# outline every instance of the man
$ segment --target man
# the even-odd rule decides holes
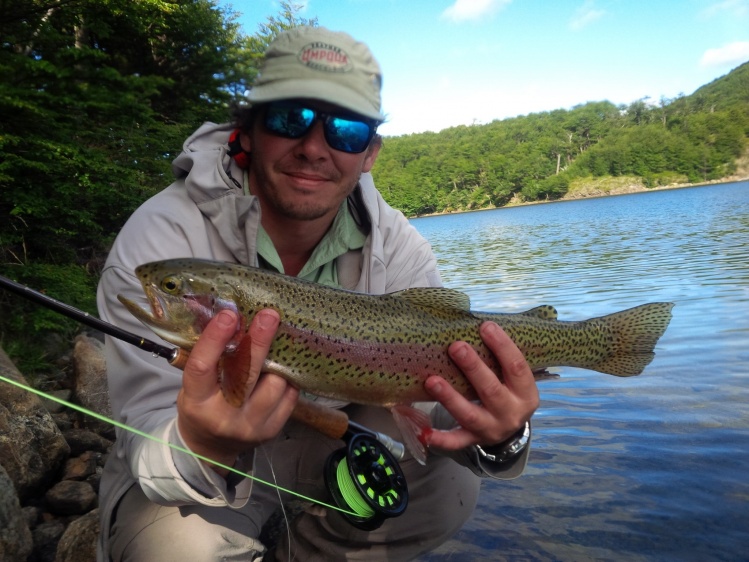
[[[173,165],[177,180],[138,209],[118,236],[103,273],[98,296],[101,317],[132,331],[144,331],[116,299],[119,294],[146,302],[132,270],[142,262],[189,256],[253,265],[347,289],[376,294],[441,283],[430,247],[401,214],[388,206],[374,188],[369,174],[381,146],[375,127],[385,119],[380,108],[380,68],[367,47],[345,34],[306,26],[280,34],[268,49],[262,70],[250,94],[251,106],[238,112],[233,125],[205,124],[188,140]],[[370,532],[353,527],[336,511],[313,505],[288,521],[288,531],[271,554],[257,538],[263,525],[286,497],[272,488],[241,478],[165,446],[121,431],[102,478],[99,560],[258,560],[262,558],[284,560],[408,560],[441,544],[462,526],[476,504],[481,474],[509,478],[521,473],[527,459],[528,421],[539,402],[534,379],[521,353],[497,326],[488,322],[481,327],[483,339],[500,361],[504,374],[501,382],[463,341],[452,344],[449,354],[479,392],[481,405],[465,401],[440,377],[430,377],[424,385],[436,402],[429,411],[437,430],[430,439],[430,456],[425,467],[408,457],[401,463],[411,496],[405,513]],[[279,322],[278,314],[269,309],[256,314],[249,331],[252,344],[251,373],[245,403],[237,409],[226,403],[218,386],[218,361],[237,327],[237,316],[224,310],[207,326],[182,373],[142,351],[113,340],[106,342],[110,392],[114,414],[122,422],[217,461],[323,501],[330,501],[322,479],[325,459],[343,445],[289,419],[299,393],[282,378],[260,371]],[[388,411],[358,405],[330,404],[345,409],[351,419],[397,439],[401,437]]]

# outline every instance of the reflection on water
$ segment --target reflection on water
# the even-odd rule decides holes
[[[445,284],[470,294],[474,310],[513,312],[543,304],[554,304],[563,320],[575,320],[606,314],[646,302],[675,301],[674,320],[656,348],[656,358],[640,377],[623,379],[571,368],[556,369],[563,378],[541,383],[542,404],[534,419],[534,440],[528,469],[521,479],[509,482],[486,481],[479,506],[472,520],[455,538],[423,560],[728,560],[745,559],[749,543],[749,259],[749,182],[415,219],[412,223],[429,239],[437,255]]]

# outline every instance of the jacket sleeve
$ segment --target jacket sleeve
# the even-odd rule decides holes
[[[168,447],[164,442],[185,447],[177,430],[176,399],[181,388],[181,371],[171,366],[163,359],[108,336],[106,343],[106,356],[110,399],[115,419],[159,440],[155,441],[127,431],[118,430],[115,453],[134,481],[138,482],[149,499],[163,505],[181,505],[187,503],[241,506],[247,501],[251,490],[251,479],[244,479],[234,487],[232,481],[221,478],[197,459]],[[147,304],[141,285],[132,272],[137,265],[169,257],[199,255],[210,251],[195,234],[200,216],[190,218],[181,213],[179,221],[168,212],[147,212],[141,208],[125,225],[113,247],[98,286],[97,299],[100,318],[128,331],[152,340],[156,336],[132,316],[116,298],[121,294],[146,308]],[[236,468],[245,471],[251,470],[252,459],[239,459]],[[159,208],[175,210],[175,201],[161,201]]]

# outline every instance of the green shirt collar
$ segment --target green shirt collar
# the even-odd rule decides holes
[[[366,236],[358,227],[349,210],[348,204],[345,200],[341,205],[331,227],[314,250],[308,261],[297,277],[331,286],[339,286],[335,262],[338,257],[352,250],[362,249],[366,240]],[[270,238],[261,225],[258,230],[257,251],[261,267],[275,270],[282,273],[284,272],[281,260]]]

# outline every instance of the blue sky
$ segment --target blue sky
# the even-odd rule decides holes
[[[589,101],[607,100],[623,105],[648,96],[654,104],[664,97],[670,99],[682,93],[687,95],[749,59],[749,0],[309,0],[296,2],[304,6],[301,17],[316,18],[321,26],[347,32],[368,44],[383,68],[383,108],[389,119],[379,130],[384,135],[396,135],[440,129],[461,124],[484,123],[530,113],[570,107]],[[256,33],[259,25],[281,9],[277,0],[232,0],[246,34]]]

